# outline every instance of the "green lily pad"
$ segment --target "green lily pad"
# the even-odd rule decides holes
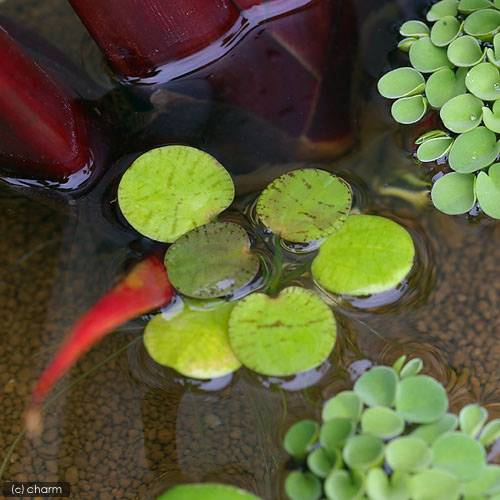
[[[458,500],[460,493],[460,484],[457,478],[453,475],[444,471],[433,469],[429,469],[418,473],[411,478],[410,482],[411,498],[414,500],[434,500],[439,499],[454,500]]]
[[[461,67],[470,67],[479,63],[483,59],[484,54],[478,41],[472,36],[465,35],[456,39],[449,44],[447,51],[447,55],[450,61],[455,65]]]
[[[458,7],[459,12],[465,14],[469,14],[477,10],[479,10],[492,7],[492,3],[488,0],[460,0]]]
[[[425,441],[413,436],[404,436],[393,440],[387,444],[385,451],[386,461],[393,470],[404,472],[417,472],[426,469],[430,464],[433,458],[432,452]]]
[[[452,63],[448,59],[447,52],[445,48],[435,46],[427,36],[418,40],[411,45],[409,53],[410,61],[413,67],[418,71],[425,73],[431,73],[446,67],[452,67]]]
[[[335,470],[327,478],[324,485],[325,492],[328,499],[337,500],[360,500],[363,498],[364,488],[364,475],[356,471],[349,472],[345,470]]]
[[[384,454],[384,445],[381,439],[371,435],[365,434],[361,434],[349,438],[346,443],[343,450],[343,457],[344,461],[351,469],[358,470],[365,470],[378,465],[382,462]]]
[[[408,474],[402,472],[396,471],[389,478],[385,472],[379,468],[374,468],[369,471],[366,481],[366,489],[369,495],[369,498],[375,500],[408,500],[410,497],[410,478]]]
[[[308,467],[312,473],[316,476],[321,478],[325,478],[329,475],[332,470],[336,465],[336,460],[331,457],[338,455],[329,453],[323,448],[317,448],[308,455],[307,459],[307,463]]]
[[[449,133],[445,131],[437,129],[433,130],[431,130],[423,134],[416,139],[415,142],[416,145],[419,145],[431,139],[444,138],[450,138]]]
[[[417,20],[411,20],[404,22],[400,29],[400,34],[404,37],[414,37],[418,38],[428,36],[430,31],[428,26],[424,22]]]
[[[398,378],[396,373],[392,368],[384,366],[376,366],[363,374],[356,382],[354,386],[354,391],[367,406],[378,406],[389,407],[393,405],[396,393],[396,389],[398,382]]]
[[[438,437],[447,432],[455,430],[458,425],[458,418],[452,414],[446,414],[435,422],[418,426],[411,434],[412,436],[417,437],[425,441],[430,446]]]
[[[396,410],[406,421],[416,423],[432,423],[443,417],[448,407],[448,401],[446,392],[441,384],[431,377],[424,375],[418,375],[401,380],[397,386],[395,402],[396,406]]]
[[[462,94],[451,99],[444,104],[440,112],[440,116],[445,126],[453,132],[458,133],[466,132],[475,128],[482,122],[482,112],[483,102],[476,97],[470,94]]]
[[[415,248],[410,234],[400,225],[388,219],[379,216],[367,215],[351,215],[336,235],[330,236],[320,248],[318,256],[313,261],[311,270],[314,279],[325,289],[333,293],[360,296],[378,293],[392,289],[402,282],[412,269],[415,255]]]
[[[307,472],[294,471],[288,475],[285,481],[285,491],[289,499],[294,500],[317,500],[321,498],[322,489],[320,480],[311,473]]]
[[[500,30],[500,11],[493,9],[482,9],[472,13],[465,19],[464,26],[464,31],[468,34],[484,40],[492,40],[493,36]]]
[[[430,139],[424,142],[418,147],[417,152],[417,158],[422,162],[431,162],[436,160],[446,155],[449,151],[454,141],[451,137],[439,137],[438,138]]]
[[[487,495],[492,495],[500,493],[500,465],[487,465],[483,471],[478,477],[464,485],[464,494],[468,499],[470,496]]]
[[[233,308],[233,304],[225,304],[214,309],[200,310],[193,310],[186,306],[181,313],[167,320],[162,313],[157,315],[150,320],[146,327],[144,335],[144,344],[149,354],[157,363],[174,369],[185,376],[200,379],[208,379],[224,376],[238,369],[241,365],[231,349],[228,339],[228,325],[229,317]]]
[[[498,148],[495,134],[485,127],[481,126],[459,135],[454,142],[451,148],[449,156],[449,163],[452,169],[460,173],[470,173],[485,168],[494,162],[498,154]]]
[[[402,98],[397,100],[392,104],[391,113],[396,122],[403,124],[410,124],[418,122],[425,114],[427,110],[427,102],[426,98],[420,95]]]
[[[461,24],[459,20],[455,17],[451,16],[445,16],[440,19],[433,25],[430,36],[431,40],[433,44],[439,47],[444,47],[450,44],[458,35],[460,31]]]
[[[414,376],[419,374],[423,368],[423,363],[422,359],[418,358],[414,358],[407,363],[402,369],[400,375],[402,379],[409,377]]]
[[[458,12],[458,0],[441,0],[434,4],[429,10],[426,16],[426,19],[431,22],[433,22],[447,16],[456,16]]]
[[[251,282],[259,270],[259,258],[250,250],[250,241],[246,232],[242,227],[236,224],[227,222],[214,222],[196,229],[180,237],[168,250],[165,257],[165,262],[171,282],[176,289],[183,294],[191,297],[205,299],[229,295]]]
[[[406,426],[404,420],[391,409],[384,407],[374,407],[372,408],[368,408],[363,414],[361,422],[361,425],[363,433],[372,435],[384,439],[388,439],[393,438],[401,434]]]
[[[322,170],[316,169],[302,169],[287,173],[276,179],[263,191],[258,200],[256,210],[258,216],[265,226],[286,240],[291,242],[304,243],[323,238],[336,232],[344,223],[350,211],[352,202],[352,192],[350,186],[342,179]]]
[[[474,189],[475,177],[473,174],[462,174],[455,172],[451,172],[439,178],[434,184],[431,191],[431,196],[434,206],[440,211],[449,215],[457,215],[469,212],[474,206],[476,202],[476,197]]]
[[[313,420],[302,420],[291,426],[287,432],[284,439],[284,447],[288,454],[296,458],[304,458],[315,445],[319,436],[319,426],[317,422]]]
[[[494,65],[488,62],[479,64],[470,70],[467,75],[465,81],[468,90],[478,98],[488,101],[492,101],[500,98],[500,76],[499,69]]]
[[[479,204],[484,212],[491,217],[496,219],[500,219],[500,163],[496,163],[489,168],[488,174],[484,171],[479,173],[477,177],[475,189]]]
[[[476,440],[471,437],[459,432],[452,432],[440,436],[431,447],[434,455],[433,462],[434,467],[445,471],[455,475],[461,482],[468,482],[478,477],[483,471],[486,466],[486,455],[483,446]]]
[[[259,500],[259,497],[241,489],[228,485],[212,483],[205,483],[201,484],[187,484],[175,486],[158,497],[157,500]]]
[[[336,323],[332,311],[314,292],[298,287],[290,287],[283,290],[278,297],[273,298],[261,293],[256,293],[246,297],[235,306],[229,321],[229,338],[232,349],[244,365],[260,374],[272,376],[287,376],[315,368],[326,360],[334,347],[336,336]]]
[[[352,421],[346,418],[333,418],[324,423],[321,428],[320,435],[320,440],[321,446],[331,453],[343,446],[347,440],[354,433],[355,425]]]
[[[500,112],[496,112],[496,113],[487,107],[482,107],[483,117],[483,121],[485,126],[490,130],[495,133],[500,134]],[[494,102],[496,103],[500,103],[500,99]]]
[[[500,438],[500,419],[494,419],[486,424],[480,435],[480,442],[485,446],[489,446],[493,444],[496,440]]]
[[[431,74],[426,83],[425,93],[429,103],[433,107],[437,109],[441,108],[445,103],[457,95],[464,94],[467,90],[465,84],[465,79],[467,72],[467,68],[459,68],[456,72],[449,68],[444,68],[432,74]]]
[[[234,186],[230,175],[216,159],[204,152],[188,146],[166,146],[149,151],[135,160],[122,177],[118,189],[118,204],[125,218],[139,233],[154,240],[171,243],[190,230],[208,223],[231,204],[234,198]]]
[[[335,418],[347,418],[357,422],[360,419],[362,410],[362,402],[358,395],[352,391],[343,391],[338,394],[326,402],[323,408],[322,415],[323,422]]]
[[[419,39],[416,37],[406,37],[399,41],[397,45],[397,48],[402,51],[408,53],[412,44]]]
[[[463,407],[460,411],[459,416],[460,428],[462,432],[472,437],[476,437],[480,432],[488,417],[488,413],[486,409],[477,404],[470,404]]]
[[[425,86],[425,81],[423,75],[414,69],[409,67],[401,67],[386,73],[378,82],[378,90],[381,95],[386,98],[395,99],[403,97],[407,97],[423,93]]]

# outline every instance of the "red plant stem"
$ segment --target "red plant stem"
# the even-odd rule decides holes
[[[174,292],[171,286],[163,263],[155,256],[151,256],[137,264],[123,280],[103,297],[77,322],[51,362],[41,375],[36,384],[32,393],[31,405],[26,418],[26,422],[28,430],[36,433],[40,423],[40,407],[48,393],[55,384],[76,362],[83,355],[98,341],[124,323],[140,315],[168,304],[172,299]]]
[[[0,26],[0,104],[0,169],[8,176],[24,176],[54,180],[61,180],[91,165],[92,159],[87,132],[87,121],[80,106],[64,87],[28,56],[20,46],[4,29]]]

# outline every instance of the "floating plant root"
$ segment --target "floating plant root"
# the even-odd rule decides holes
[[[99,340],[122,324],[140,315],[168,304],[172,299],[174,292],[171,286],[163,263],[155,256],[151,256],[137,264],[123,280],[103,297],[78,321],[50,364],[46,368],[38,380],[33,390],[31,402],[25,417],[25,421],[28,432],[33,435],[39,434],[41,427],[41,411],[42,405],[48,393],[55,384],[76,362],[87,351]]]

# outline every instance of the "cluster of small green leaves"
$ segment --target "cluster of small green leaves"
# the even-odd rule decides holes
[[[419,122],[430,108],[438,110],[445,130],[431,130],[417,140],[417,158],[423,162],[433,162],[448,155],[448,164],[454,172],[444,175],[434,184],[431,195],[434,205],[443,212],[452,215],[467,213],[478,203],[485,214],[500,220],[500,164],[495,163],[499,155],[500,111],[500,0],[441,0],[433,5],[427,13],[427,24],[419,20],[406,21],[399,30],[403,38],[398,47],[409,54],[410,67],[401,67],[386,74],[378,82],[378,90],[384,97],[396,99],[391,108],[393,118],[400,123],[409,124]]]
[[[396,361],[393,367],[377,366],[364,373],[356,382],[352,391],[344,391],[327,401],[323,408],[321,425],[313,420],[299,421],[288,430],[284,440],[284,447],[301,467],[288,475],[285,482],[286,495],[293,500],[316,500],[322,498],[337,500],[371,499],[376,500],[415,500],[500,499],[500,466],[487,464],[487,451],[500,437],[500,418],[487,423],[488,414],[485,409],[475,404],[466,405],[457,416],[448,412],[448,400],[444,387],[433,378],[419,373],[424,365],[418,357],[409,361],[403,356]]]

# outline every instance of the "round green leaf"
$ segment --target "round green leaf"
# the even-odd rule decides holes
[[[423,73],[431,73],[446,67],[452,67],[452,63],[448,59],[446,48],[437,47],[431,42],[430,38],[426,37],[418,40],[411,45],[409,53],[410,61],[413,67],[417,70]]]
[[[169,278],[174,287],[183,294],[191,297],[203,299],[226,296],[231,294],[251,282],[259,270],[259,259],[250,249],[250,241],[246,232],[242,227],[236,224],[227,222],[214,222],[193,230],[179,238],[168,250],[165,257],[165,264],[168,270]]]
[[[402,124],[410,124],[418,122],[425,114],[427,110],[427,101],[425,97],[418,95],[416,96],[401,98],[394,102],[391,108],[391,113],[395,121]]]
[[[316,169],[302,169],[287,173],[276,179],[263,191],[258,200],[256,210],[258,216],[264,225],[287,241],[303,243],[323,238],[334,233],[343,225],[351,209],[352,193],[350,186],[342,179],[322,170]]]
[[[360,500],[363,498],[364,488],[364,475],[356,471],[349,472],[345,470],[334,470],[328,477],[325,482],[324,487],[327,498],[331,500]]]
[[[430,139],[424,142],[418,147],[417,152],[417,157],[420,161],[425,162],[431,162],[436,160],[446,155],[451,148],[453,143],[453,139],[448,137],[437,137],[439,138]]]
[[[393,405],[395,397],[398,380],[397,374],[392,368],[384,366],[376,366],[363,374],[356,382],[354,386],[354,391],[367,406],[384,406],[389,407]]]
[[[404,38],[398,42],[397,47],[400,50],[404,52],[409,52],[411,45],[419,38],[413,37],[406,37],[408,38]]]
[[[500,465],[487,465],[483,471],[478,477],[464,485],[464,494],[468,499],[470,496],[483,495],[491,495],[500,493]]]
[[[285,491],[289,499],[294,500],[316,500],[320,498],[322,492],[321,483],[319,479],[309,472],[294,471],[288,475],[285,481]]]
[[[453,474],[462,482],[468,482],[478,477],[483,471],[486,466],[486,455],[483,446],[476,440],[471,437],[459,432],[451,432],[441,436],[436,440],[432,446],[434,456],[433,461],[433,466],[437,468]]]
[[[368,473],[366,483],[366,488],[370,499],[377,500],[408,500],[410,497],[410,488],[409,475],[395,470],[390,479],[382,469],[378,468],[373,468]]]
[[[354,433],[355,425],[352,421],[346,418],[333,418],[324,423],[321,428],[320,435],[320,440],[321,446],[331,453],[345,444],[346,440]]]
[[[479,10],[492,7],[492,3],[488,0],[460,0],[458,7],[459,12],[465,14],[469,14],[477,10]]]
[[[488,413],[486,409],[477,404],[469,404],[462,408],[459,414],[460,430],[472,437],[476,437],[480,432],[488,417]]]
[[[411,20],[404,22],[400,29],[400,34],[405,37],[414,37],[418,38],[420,37],[429,36],[429,28],[424,22],[417,20]]]
[[[272,376],[287,376],[314,368],[326,360],[334,347],[336,336],[336,324],[332,311],[314,292],[298,287],[290,287],[283,290],[277,297],[273,298],[260,293],[249,295],[235,306],[229,321],[229,336],[231,347],[243,365],[261,374]]]
[[[284,447],[288,454],[296,458],[304,458],[307,454],[314,446],[318,440],[319,434],[319,426],[317,422],[313,420],[301,420],[290,427],[285,436],[284,441]]]
[[[157,500],[259,500],[259,497],[233,486],[213,483],[204,483],[202,484],[187,484],[175,486],[158,497]]]
[[[449,163],[452,169],[460,173],[471,173],[486,167],[495,161],[498,154],[498,148],[495,134],[485,127],[481,126],[459,135],[454,142],[451,148],[449,156]]]
[[[500,163],[496,163],[489,168],[488,174],[485,172],[480,172],[477,177],[476,184],[476,194],[482,210],[491,217],[496,219],[500,219]]]
[[[363,433],[372,435],[384,439],[388,439],[393,438],[399,435],[403,432],[405,425],[404,420],[391,409],[384,407],[375,407],[369,408],[363,413],[361,424]]]
[[[417,472],[426,469],[432,461],[433,454],[426,442],[416,437],[410,436],[404,436],[393,440],[386,445],[385,453],[386,461],[393,470],[404,472]]]
[[[425,81],[423,75],[414,69],[409,67],[401,67],[386,73],[378,82],[378,91],[383,97],[394,99],[411,96],[423,93],[425,86]]]
[[[493,444],[496,440],[500,438],[500,419],[494,419],[486,424],[480,435],[480,442],[485,446],[489,446]]]
[[[414,376],[419,374],[423,368],[423,363],[422,359],[418,358],[415,358],[411,360],[402,368],[400,375],[402,379],[407,377]]]
[[[440,112],[440,116],[445,126],[453,132],[458,133],[466,132],[475,128],[482,122],[482,112],[483,102],[476,97],[470,94],[462,94],[451,99],[444,104]]]
[[[496,33],[500,30],[500,11],[493,9],[482,9],[472,13],[465,19],[464,26],[464,31],[468,34],[484,40],[491,40]]]
[[[434,4],[428,12],[426,16],[427,20],[431,22],[437,21],[443,17],[450,16],[456,16],[458,12],[458,0],[441,0]]]
[[[483,59],[484,55],[478,41],[472,36],[465,35],[465,36],[460,37],[451,42],[447,50],[447,55],[450,61],[455,65],[461,67],[470,67],[476,65]]]
[[[468,90],[478,98],[488,101],[492,101],[500,98],[500,76],[499,69],[494,65],[488,62],[485,62],[477,65],[468,72],[465,81]]]
[[[467,213],[474,207],[476,200],[474,189],[475,178],[473,174],[462,174],[455,172],[451,172],[439,178],[434,184],[431,191],[431,196],[434,206],[440,211],[449,215],[455,215]]]
[[[391,220],[379,216],[365,215],[352,215],[347,220],[343,227],[334,235],[328,238],[326,242],[321,246],[317,257],[313,261],[311,269],[313,277],[323,288],[333,293],[360,296],[378,293],[392,289],[402,282],[412,269],[415,253],[415,248],[410,234],[401,226]]]
[[[411,435],[419,438],[425,441],[429,446],[440,436],[445,433],[456,429],[458,425],[458,418],[452,414],[445,414],[444,416],[435,422],[428,424],[424,424],[417,427],[412,431]]]
[[[410,483],[411,496],[413,500],[435,500],[439,499],[454,500],[458,500],[460,493],[460,484],[455,476],[440,470],[430,469],[418,473],[411,478]]]
[[[433,44],[439,47],[443,47],[449,45],[458,35],[460,31],[460,21],[456,18],[452,16],[445,16],[436,22],[432,28],[430,36],[431,40]]]
[[[448,101],[457,95],[464,94],[467,90],[465,86],[465,77],[467,73],[467,68],[459,68],[456,72],[449,68],[444,68],[432,74],[428,79],[426,84],[425,93],[430,105],[435,108],[439,109]]]
[[[482,107],[484,125],[490,130],[495,133],[500,134],[500,114],[495,114],[491,109],[487,107]],[[500,101],[498,99],[495,103]]]
[[[382,462],[384,453],[384,446],[382,440],[372,435],[363,434],[354,436],[348,439],[343,450],[343,457],[344,461],[351,469],[360,470],[365,470],[378,465]]]
[[[423,134],[416,139],[415,144],[419,145],[431,139],[444,138],[450,138],[449,133],[446,132],[442,130],[437,129],[435,130],[431,130]]]
[[[446,392],[441,384],[431,377],[423,375],[418,375],[401,380],[397,386],[396,395],[396,410],[406,421],[416,423],[431,423],[441,418],[445,413],[448,407],[448,401]]]
[[[233,304],[224,304],[216,308],[204,310],[193,310],[186,306],[181,313],[167,320],[162,313],[157,315],[150,320],[146,327],[144,335],[144,344],[149,354],[157,363],[174,369],[185,376],[200,379],[208,379],[224,376],[238,369],[241,365],[231,349],[228,340],[228,324],[229,316],[233,308]]]
[[[318,477],[322,478],[326,478],[330,473],[336,464],[336,460],[331,458],[336,456],[338,454],[334,453],[332,454],[327,452],[324,448],[317,448],[310,453],[307,458],[307,463],[308,467],[313,474]]]
[[[171,243],[187,232],[211,221],[231,204],[234,198],[234,186],[230,175],[216,159],[204,152],[188,146],[166,146],[149,151],[135,160],[122,177],[118,189],[118,202],[125,219],[141,234],[155,240]]]
[[[358,395],[351,391],[343,391],[338,394],[326,402],[323,408],[322,415],[322,419],[325,421],[335,418],[347,418],[357,422],[361,416],[362,408],[362,403]]]

